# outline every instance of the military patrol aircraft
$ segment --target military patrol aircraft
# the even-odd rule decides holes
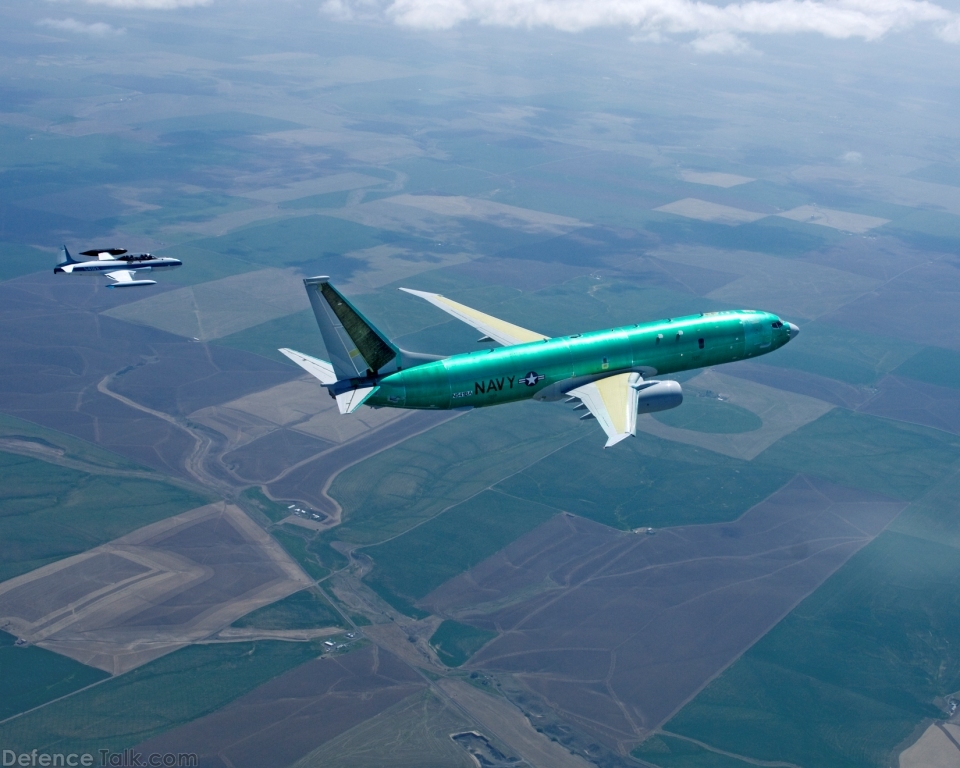
[[[506,322],[436,294],[402,288],[405,292],[418,296],[483,333],[482,342],[496,342],[503,346],[444,357],[405,352],[379,331],[323,276],[303,280],[331,361],[324,361],[287,348],[278,350],[318,379],[337,402],[341,413],[351,413],[361,406],[440,410],[487,406],[527,399],[542,401],[568,400],[589,411],[582,418],[596,418],[607,435],[606,448],[636,433],[637,415],[678,407],[684,398],[679,382],[658,379],[654,376],[757,357],[778,349],[799,333],[799,328],[770,313],[754,310],[712,312],[554,338]]]
[[[179,259],[156,257],[149,253],[131,254],[124,249],[116,248],[84,251],[78,255],[90,258],[83,260],[75,260],[64,244],[61,248],[59,260],[54,270],[55,274],[65,273],[67,274],[104,275],[114,281],[106,287],[111,288],[154,285],[157,281],[146,279],[136,279],[137,273],[178,267],[183,264]]]

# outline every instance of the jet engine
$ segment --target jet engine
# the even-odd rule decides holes
[[[670,380],[662,381],[644,381],[637,386],[638,392],[638,414],[644,414],[667,410],[681,405],[683,398],[682,386],[677,382]]]

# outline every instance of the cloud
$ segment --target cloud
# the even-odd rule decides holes
[[[127,9],[166,10],[188,7],[205,6],[210,4],[213,0],[85,0],[89,4],[102,5],[114,8]]]
[[[727,53],[742,54],[753,50],[747,41],[729,32],[715,32],[695,39],[691,43],[691,47],[698,53],[704,54],[717,53]]]
[[[85,23],[72,18],[58,19],[46,18],[37,22],[38,25],[60,31],[88,35],[94,37],[105,37],[124,34],[126,29],[113,27],[105,22]]]
[[[697,0],[380,0],[327,0],[321,9],[341,19],[378,17],[405,26],[430,29],[447,29],[466,22],[509,27],[550,27],[571,33],[599,27],[623,26],[635,28],[637,39],[657,39],[657,35],[695,35],[694,48],[706,52],[742,52],[748,44],[739,36],[747,34],[776,34],[813,33],[836,39],[859,38],[865,40],[876,40],[889,33],[924,24],[932,26],[943,40],[960,42],[960,15],[928,0],[750,0],[719,5]]]
[[[938,35],[944,40],[953,43],[960,43],[960,18],[956,18],[951,22],[945,25],[938,30]]]

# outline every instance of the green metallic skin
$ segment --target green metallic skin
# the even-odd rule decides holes
[[[647,378],[756,357],[778,349],[790,340],[790,331],[776,315],[761,311],[737,310],[683,317],[505,347],[469,352],[386,375],[366,403],[371,406],[439,410],[497,405],[527,399],[560,399],[568,389],[614,374],[635,371]]]

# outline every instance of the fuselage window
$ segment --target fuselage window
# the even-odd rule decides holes
[[[701,339],[698,339],[698,345],[700,349],[704,349],[705,344],[705,340],[703,338],[699,338]]]

